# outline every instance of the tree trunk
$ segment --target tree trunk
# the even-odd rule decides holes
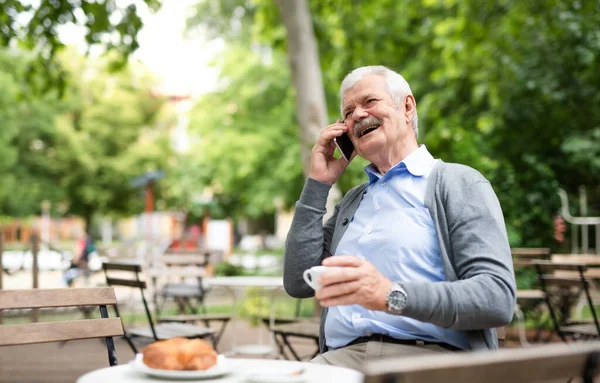
[[[311,148],[315,143],[321,129],[325,127],[327,122],[327,112],[323,81],[320,67],[318,50],[307,0],[277,0],[284,24],[287,30],[287,46],[288,58],[296,94],[295,100],[297,117],[299,126],[299,134],[303,167],[305,176],[309,173]]]
[[[295,101],[299,132],[301,154],[304,173],[307,177],[310,167],[310,154],[320,132],[327,125],[327,111],[325,95],[320,65],[317,43],[314,33],[310,11],[307,0],[277,0],[283,22],[287,31],[287,54],[296,93]],[[327,205],[327,213],[324,217],[324,221],[333,213],[335,204],[340,195],[338,188],[335,184],[328,196]],[[315,314],[320,313],[320,306],[315,299]]]
[[[304,173],[307,177],[310,167],[310,158],[311,150],[315,143],[321,130],[327,125],[327,109],[323,82],[322,77],[317,43],[314,33],[311,15],[307,0],[277,0],[283,22],[287,31],[287,53],[293,81],[296,92],[295,100],[300,142],[301,154]],[[327,212],[323,220],[329,219],[334,210],[335,204],[341,196],[339,189],[335,184],[330,192],[327,202]]]

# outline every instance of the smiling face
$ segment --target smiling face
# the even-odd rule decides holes
[[[345,92],[342,104],[343,116],[348,129],[348,134],[352,141],[358,154],[374,163],[383,172],[400,161],[413,150],[417,147],[416,137],[410,123],[415,112],[415,105],[413,95],[408,95],[401,100],[401,105],[397,105],[393,98],[389,93],[386,86],[385,77],[381,75],[368,75],[356,83],[356,85]]]

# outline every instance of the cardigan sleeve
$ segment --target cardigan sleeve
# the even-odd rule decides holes
[[[510,249],[500,204],[489,182],[475,170],[461,165],[454,165],[441,179],[436,186],[436,195],[431,211],[436,223],[443,260],[450,263],[456,273],[457,280],[436,283],[426,282],[401,282],[408,295],[408,304],[402,315],[450,329],[463,330],[473,330],[505,326],[512,320],[516,299],[516,286]]]

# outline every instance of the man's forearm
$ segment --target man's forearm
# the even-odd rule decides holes
[[[324,256],[324,246],[330,240],[333,228],[328,226],[324,228],[322,220],[326,211],[325,206],[331,186],[308,178],[296,207],[293,220],[286,241],[284,257],[284,285],[287,293],[298,298],[306,298],[314,295],[314,291],[304,282],[302,275],[305,269],[320,264]]]
[[[435,283],[427,282],[413,282],[401,283],[407,292],[409,304],[402,315],[442,327],[457,330],[472,330],[504,326],[512,320],[514,306],[514,292],[511,287],[498,277],[490,275],[482,275],[465,280]]]

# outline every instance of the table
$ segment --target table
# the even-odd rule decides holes
[[[274,325],[274,300],[275,294],[279,289],[283,288],[283,277],[251,276],[233,276],[231,277],[222,277],[206,278],[203,280],[204,286],[219,287],[223,287],[229,291],[233,300],[233,309],[232,316],[236,318],[239,297],[248,287],[260,287],[271,292],[270,307],[270,319],[271,329]],[[273,340],[269,336],[269,346],[262,345],[262,339],[259,333],[259,344],[255,345],[250,345],[236,346],[235,337],[233,337],[231,354],[262,355],[272,354],[277,351],[273,344]],[[232,326],[235,332],[235,321],[233,321]]]
[[[187,380],[187,382],[195,382],[208,383],[212,382],[223,383],[245,382],[249,374],[281,368],[293,368],[304,369],[304,382],[308,383],[315,382],[329,382],[362,383],[364,378],[363,374],[358,371],[341,367],[302,362],[262,359],[228,359],[228,365],[231,372],[227,375],[213,379],[193,380]],[[117,366],[104,368],[87,373],[78,379],[76,383],[103,383],[107,382],[114,383],[147,383],[151,382],[158,383],[173,383],[173,380],[164,380],[143,375],[135,370],[129,363]]]

